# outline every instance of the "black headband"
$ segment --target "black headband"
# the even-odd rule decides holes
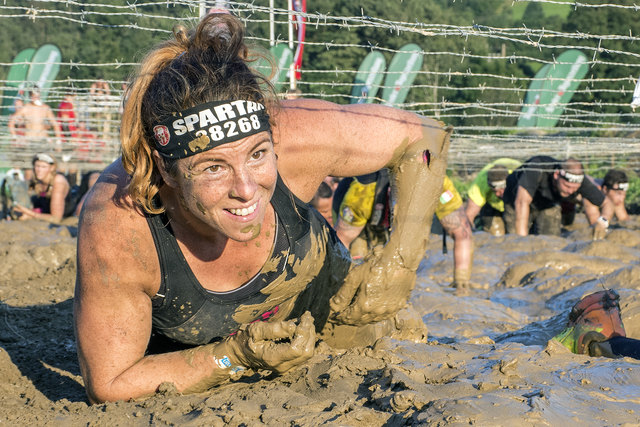
[[[244,100],[218,101],[201,104],[183,111],[175,113],[153,125],[153,131],[156,149],[163,157],[179,159],[191,156],[229,142],[233,142],[261,132],[270,130],[269,117],[263,104],[256,102]]]

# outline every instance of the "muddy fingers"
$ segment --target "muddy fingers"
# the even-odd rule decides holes
[[[263,369],[281,373],[286,371],[306,361],[313,356],[316,338],[312,315],[307,311],[297,324],[293,321],[274,321],[253,323],[230,340],[233,344],[236,357],[241,365],[255,369]]]
[[[358,266],[353,266],[344,283],[333,297],[331,298],[330,303],[331,312],[330,319],[335,319],[335,315],[336,315],[346,309],[352,302],[361,284],[363,276],[366,274],[366,269],[360,268],[362,265]]]

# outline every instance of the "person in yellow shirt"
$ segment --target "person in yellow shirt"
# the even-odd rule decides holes
[[[499,158],[482,168],[472,183],[467,192],[468,199],[466,204],[465,211],[467,217],[470,223],[474,224],[475,219],[479,216],[482,229],[494,235],[505,235],[505,226],[502,217],[504,210],[504,204],[502,199],[506,186],[506,178],[514,170],[521,165],[520,161],[508,158]]]
[[[339,238],[349,250],[354,260],[361,259],[375,247],[386,243],[389,237],[392,211],[390,200],[391,187],[387,170],[383,169],[376,172],[365,175],[343,179],[336,189],[333,200],[334,227]],[[473,252],[472,229],[464,211],[462,198],[450,179],[445,176],[441,195],[435,213],[446,233],[454,239],[454,279],[451,285],[457,288],[467,288],[470,281]]]

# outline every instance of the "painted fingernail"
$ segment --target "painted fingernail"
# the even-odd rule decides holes
[[[429,150],[425,150],[424,152],[423,150],[423,162],[428,164],[427,165],[428,167],[430,164],[431,158],[431,154]]]

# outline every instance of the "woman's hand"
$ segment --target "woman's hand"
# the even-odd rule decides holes
[[[248,368],[269,370],[279,373],[283,373],[307,361],[314,355],[316,336],[313,318],[309,312],[305,312],[297,324],[294,320],[286,321],[273,321],[252,323],[229,339],[227,343],[231,349],[235,360],[240,366]]]
[[[12,208],[15,212],[17,212],[21,214],[19,218],[20,220],[24,220],[28,219],[35,218],[37,217],[37,213],[34,211],[30,209],[18,204],[14,204]]]
[[[407,300],[415,284],[416,278],[415,270],[406,266],[399,255],[382,251],[369,256],[364,263],[353,268],[346,277],[343,285],[330,301],[332,312],[335,313],[331,320],[336,323],[352,325],[362,325],[387,319],[393,316],[400,310],[406,306]]]

